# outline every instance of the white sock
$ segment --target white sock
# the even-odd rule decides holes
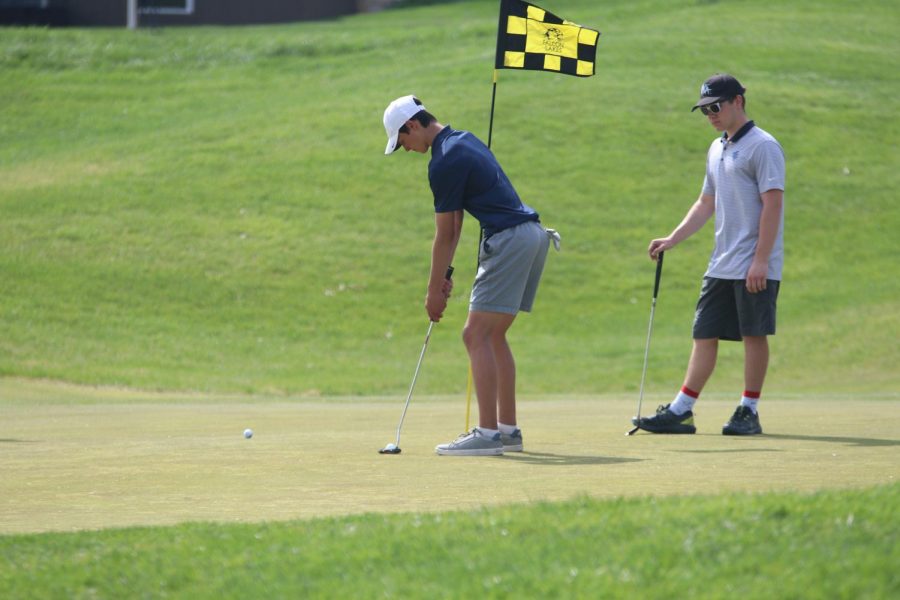
[[[511,435],[518,429],[516,425],[509,425],[502,423],[498,423],[498,427],[500,432],[507,435]]]
[[[500,432],[496,429],[489,429],[481,427],[476,428],[479,430],[481,434],[489,439],[494,439],[492,438]]]
[[[686,387],[682,387],[675,399],[670,403],[669,410],[677,415],[681,415],[689,411],[691,411],[699,395]]]
[[[758,414],[758,406],[759,398],[751,398],[744,395],[741,400],[740,405],[751,409],[754,414]]]

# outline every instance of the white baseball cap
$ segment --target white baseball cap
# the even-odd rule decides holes
[[[388,139],[385,151],[386,156],[392,154],[398,147],[398,138],[400,128],[411,118],[420,111],[425,110],[424,105],[415,103],[415,98],[412,94],[398,98],[391,102],[385,110],[383,120],[384,125]]]

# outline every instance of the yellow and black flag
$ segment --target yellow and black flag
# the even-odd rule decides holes
[[[543,9],[532,4],[518,0],[501,0],[500,18],[498,32],[495,68],[538,70],[555,72],[584,77],[592,76],[594,71],[596,48],[600,32],[562,19]]]

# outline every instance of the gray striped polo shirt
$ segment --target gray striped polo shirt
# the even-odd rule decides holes
[[[753,125],[751,120],[748,128],[735,135],[733,142],[724,136],[713,141],[708,152],[706,173],[702,194],[715,196],[715,244],[705,276],[726,279],[745,279],[756,250],[762,206],[761,193],[774,189],[785,190],[785,160],[782,148],[772,135]],[[783,243],[784,211],[782,211],[778,234],[769,259],[767,279],[781,280],[784,255]]]

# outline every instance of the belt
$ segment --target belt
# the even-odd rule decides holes
[[[526,221],[525,221],[506,227],[494,229],[482,228],[482,237],[484,240],[488,239],[492,236],[505,230],[514,228],[527,223],[534,222],[540,223],[539,219],[531,219]]]
[[[485,242],[492,236],[503,231],[528,223],[533,222],[540,224],[540,220],[534,221],[527,221],[505,228],[493,230],[482,229],[482,241]],[[557,230],[551,229],[545,229],[544,231],[550,239],[556,251],[560,251],[561,245],[561,237]]]

